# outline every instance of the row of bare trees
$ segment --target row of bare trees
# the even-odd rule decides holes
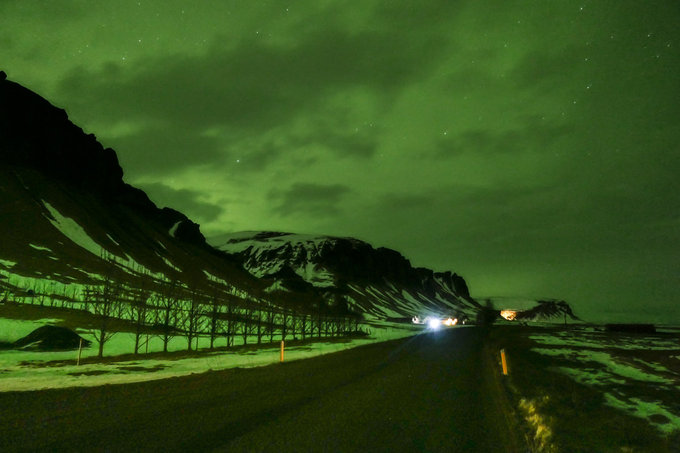
[[[15,292],[14,302],[56,306],[81,310],[90,316],[90,331],[98,346],[98,356],[103,357],[106,343],[119,331],[134,332],[133,354],[147,352],[151,338],[160,338],[163,352],[167,352],[172,338],[185,337],[188,350],[199,350],[199,339],[205,339],[212,350],[220,339],[229,347],[234,346],[239,338],[241,344],[273,342],[277,340],[318,338],[359,333],[359,317],[350,313],[337,314],[323,308],[323,303],[318,303],[313,311],[293,308],[284,303],[277,304],[268,299],[255,298],[209,278],[191,287],[179,281],[158,280],[140,271],[134,283],[116,266],[109,266],[109,272],[96,284],[88,285],[78,291],[73,290],[55,297],[45,285],[32,288],[17,289],[5,284],[4,298]]]
[[[228,293],[215,291],[208,293],[187,287],[177,282],[168,282],[158,293],[135,288],[126,288],[113,280],[105,279],[101,285],[89,287],[86,291],[87,304],[100,321],[94,336],[99,346],[99,356],[103,355],[104,345],[114,333],[112,326],[113,321],[125,321],[135,334],[134,354],[138,354],[153,335],[161,338],[164,352],[168,351],[170,340],[179,335],[187,340],[187,350],[198,350],[200,337],[209,339],[209,348],[214,349],[217,339],[224,338],[227,346],[233,346],[237,337],[241,339],[241,344],[271,342],[276,340],[318,338],[351,334],[359,331],[359,318],[355,316],[333,316],[319,312],[315,314],[304,313],[276,306],[267,300],[242,299]]]

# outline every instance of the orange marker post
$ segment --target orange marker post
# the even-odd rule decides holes
[[[284,340],[281,341],[280,358],[280,362],[283,363],[284,361],[284,348],[285,344]]]
[[[504,349],[501,349],[500,354],[501,354],[501,358],[503,375],[508,375],[508,370],[506,357]]]

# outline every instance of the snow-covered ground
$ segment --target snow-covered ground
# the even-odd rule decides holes
[[[161,379],[235,367],[251,367],[268,365],[280,361],[280,343],[265,345],[257,349],[239,349],[228,351],[205,351],[198,356],[183,358],[145,359],[143,354],[132,360],[76,365],[78,351],[43,352],[16,350],[0,351],[0,391],[22,391],[79,386],[93,386]],[[347,341],[325,340],[309,344],[285,348],[285,361],[299,360],[355,347],[370,343],[406,337],[418,333],[417,327],[384,323],[370,327],[371,335],[367,338],[355,338]],[[60,320],[48,319],[34,321],[12,320],[0,318],[0,341],[10,342],[15,341],[43,325],[55,324]],[[134,335],[127,333],[117,333],[105,346],[105,357],[131,353],[134,345]],[[169,351],[186,350],[186,338],[176,337],[169,344]],[[94,341],[91,346],[82,350],[82,358],[97,356],[97,345]],[[162,346],[161,338],[151,338],[148,351],[160,351]],[[202,338],[198,346],[207,348],[209,340]],[[87,332],[78,330],[79,334],[87,339],[94,339]],[[223,338],[214,345],[221,348],[226,345]],[[243,340],[236,337],[237,345]]]
[[[634,416],[645,419],[662,432],[667,434],[680,429],[680,356],[680,329],[668,328],[662,329],[662,335],[632,335],[609,333],[592,328],[531,335],[531,339],[539,344],[532,351],[559,359],[557,370],[578,382],[596,388],[604,393],[606,404],[625,411]]]

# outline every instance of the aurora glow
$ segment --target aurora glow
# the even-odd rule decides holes
[[[680,320],[678,305],[679,246],[680,100],[680,10],[676,1],[497,1],[358,1],[60,1],[6,0],[0,3],[0,70],[67,110],[73,121],[117,151],[128,182],[145,189],[156,203],[175,207],[200,223],[205,234],[258,229],[353,236],[401,251],[416,265],[457,271],[466,278],[473,294],[565,298],[579,315],[595,320]]]

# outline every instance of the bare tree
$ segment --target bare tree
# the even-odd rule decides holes
[[[221,313],[221,300],[218,296],[216,291],[211,300],[211,307],[209,324],[210,344],[211,351],[214,347],[214,343],[221,323],[219,317]]]
[[[161,336],[163,343],[163,352],[167,352],[169,342],[175,335],[177,330],[176,327],[178,319],[178,288],[179,284],[176,280],[163,285],[161,292],[157,300],[158,306],[156,312],[156,326],[161,328]]]
[[[262,315],[262,310],[258,308],[257,313],[256,324],[257,344],[261,344],[262,342],[263,331],[262,320],[263,316]]]
[[[269,343],[273,343],[274,339],[275,327],[275,313],[272,306],[269,302],[267,305],[267,309],[265,317],[266,326],[269,337]]]
[[[301,317],[300,323],[301,333],[302,339],[305,341],[308,322],[308,315],[304,313]]]
[[[248,337],[252,332],[252,319],[254,311],[253,305],[249,301],[241,311],[241,333],[243,340],[243,344],[246,345]]]
[[[317,333],[318,338],[321,338],[322,336],[322,329],[323,323],[322,318],[321,311],[319,308],[317,319]]]
[[[144,329],[148,321],[149,310],[150,308],[148,303],[150,295],[147,291],[140,289],[133,295],[133,299],[130,305],[131,320],[132,320],[135,326],[135,337],[134,354],[137,355],[140,347],[143,343],[141,339]],[[145,341],[148,342],[148,335]]]
[[[282,325],[281,333],[281,337],[282,341],[285,341],[287,334],[287,327],[289,316],[286,310],[284,310],[286,309],[282,310],[282,320],[281,327]]]
[[[227,342],[227,347],[233,346],[234,341],[234,337],[236,329],[235,327],[236,323],[234,318],[235,310],[234,304],[230,302],[227,305],[227,311],[224,324],[225,324],[224,330]]]
[[[202,295],[196,290],[191,290],[185,311],[185,320],[184,324],[187,337],[188,350],[192,351],[192,341],[196,338],[196,350],[198,350],[198,335],[203,326],[204,320],[203,316],[204,314]]]
[[[291,316],[291,329],[292,333],[291,333],[294,340],[296,340],[296,329],[297,319],[295,310],[293,309]]]
[[[106,276],[100,287],[94,287],[94,305],[93,303],[94,314],[99,317],[99,326],[94,336],[99,346],[98,353],[98,357],[103,357],[105,343],[111,339],[116,332],[110,330],[110,323],[120,304],[119,298],[121,293],[120,289],[120,285],[109,276]]]

